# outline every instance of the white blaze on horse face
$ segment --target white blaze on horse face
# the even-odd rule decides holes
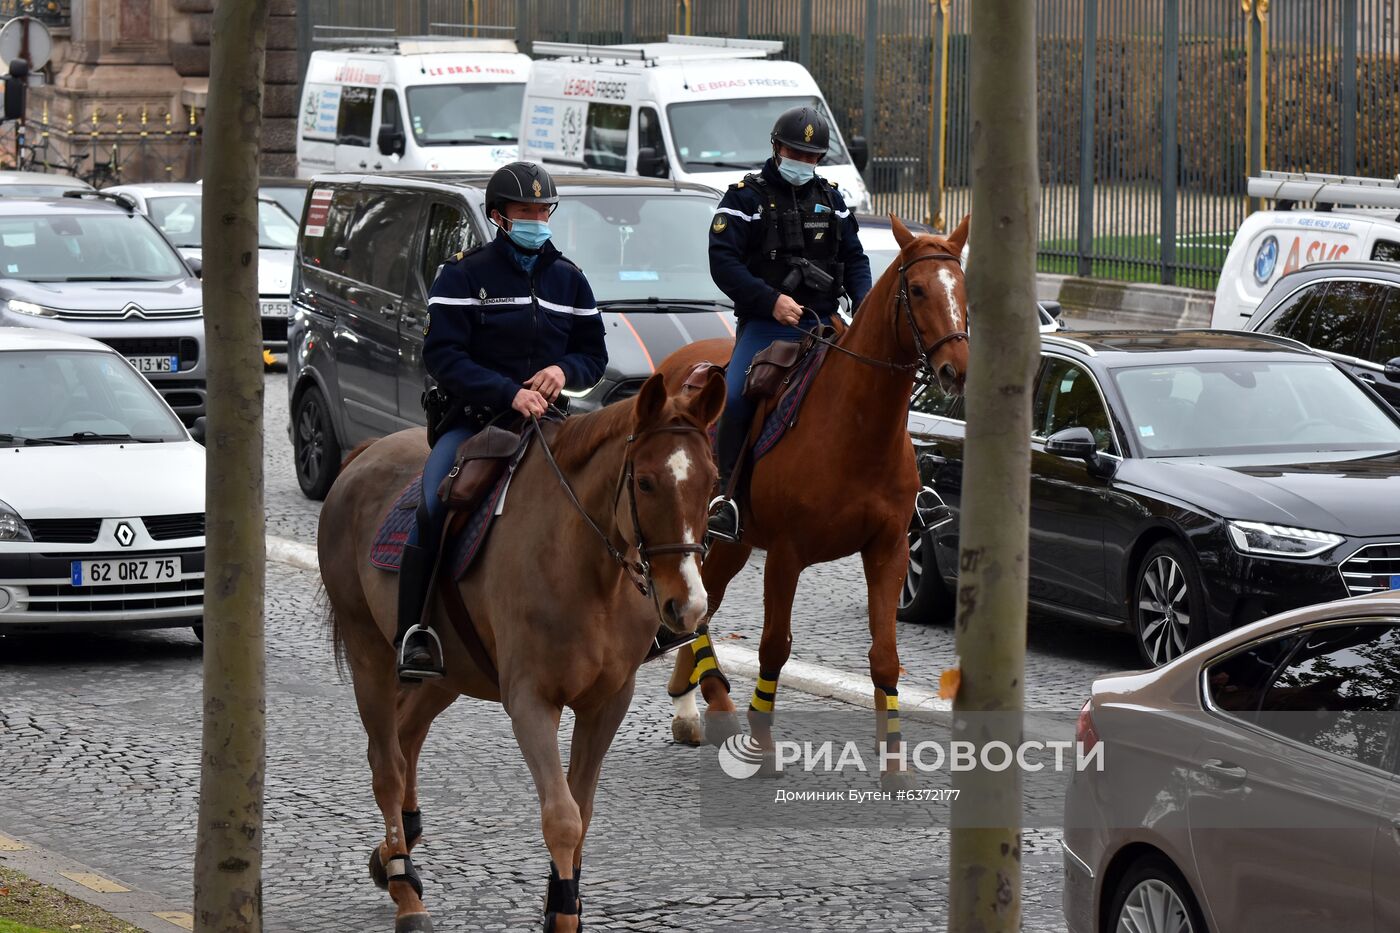
[[[691,467],[691,459],[688,453],[682,449],[677,449],[667,460],[667,465],[670,469],[678,486],[685,482],[690,473]]]
[[[939,269],[938,278],[944,287],[946,300],[954,332],[962,329],[962,310],[956,296],[956,279],[948,269]]]
[[[687,591],[684,610],[686,619],[695,618],[697,626],[708,610],[707,594],[701,576],[699,555],[687,554],[682,558],[680,570]],[[683,542],[687,544],[696,544],[695,534],[688,522],[684,528]]]

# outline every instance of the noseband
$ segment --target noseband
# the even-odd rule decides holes
[[[546,441],[536,422],[536,430],[547,459],[574,507],[601,541],[615,563],[624,570],[641,595],[652,598],[659,622],[664,623],[652,573],[651,560],[654,556],[674,554],[704,554],[704,545],[699,543],[675,543],[648,545],[642,532],[637,502],[633,444],[641,439],[654,434],[668,433],[672,434],[695,433],[708,440],[708,433],[695,425],[678,424],[658,426],[629,435],[626,440],[627,452],[613,497],[614,514],[624,488],[628,492],[629,508],[638,560],[629,560],[592,518],[580,502],[556,461]]]

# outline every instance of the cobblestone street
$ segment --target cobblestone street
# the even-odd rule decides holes
[[[913,819],[898,825],[832,826],[801,812],[759,828],[738,830],[724,820],[714,749],[681,748],[670,743],[664,666],[651,665],[639,674],[638,693],[605,766],[583,877],[587,926],[603,930],[944,930],[948,833]],[[0,639],[0,830],[78,859],[114,877],[188,905],[199,767],[200,647],[191,632]],[[268,930],[296,932],[389,930],[393,905],[368,880],[364,862],[379,825],[350,687],[336,673],[318,607],[316,574],[273,562],[268,568],[268,756],[265,879]],[[417,853],[437,930],[536,930],[548,866],[533,788],[501,708],[464,700],[445,713],[429,738],[421,769],[427,840]],[[807,572],[799,593],[793,657],[863,674],[868,640],[859,565],[845,562]],[[1031,706],[1077,710],[1094,675],[1135,664],[1132,645],[1121,636],[1039,620],[1032,627],[1027,679]],[[314,544],[317,509],[296,487],[286,435],[285,376],[267,377],[268,533]],[[1054,831],[1031,830],[1025,840],[1025,930],[1060,931],[1060,851]],[[906,681],[930,688],[953,658],[951,630],[901,625],[900,638]],[[757,648],[762,563],[756,560],[735,584],[715,628]],[[851,707],[788,690],[777,701],[781,712],[851,711]],[[875,791],[875,777],[859,775],[842,786]],[[737,678],[735,699],[746,698],[753,683]],[[906,723],[912,740],[933,725]]]

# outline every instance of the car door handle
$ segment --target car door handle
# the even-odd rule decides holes
[[[1247,772],[1245,768],[1225,762],[1216,758],[1205,760],[1202,766],[1203,770],[1223,785],[1231,787],[1238,786],[1244,782],[1247,777]]]
[[[377,171],[382,169],[382,163],[376,162],[373,167]]]
[[[363,161],[359,162],[359,167],[363,169],[367,168],[368,166],[367,162],[366,161]]]
[[[333,253],[336,258],[345,259],[349,257],[349,248],[343,245],[340,245],[333,248]]]
[[[380,313],[382,317],[389,318],[396,316],[396,309],[391,305],[386,305],[380,308]]]

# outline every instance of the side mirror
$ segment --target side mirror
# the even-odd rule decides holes
[[[652,147],[643,147],[638,150],[637,163],[637,172],[639,176],[664,178],[669,176],[669,167],[667,157]]]
[[[1114,460],[1100,456],[1093,433],[1086,427],[1078,426],[1064,429],[1050,436],[1045,443],[1045,451],[1052,455],[1074,459],[1083,460],[1092,475],[1103,477],[1111,475],[1115,470]]]
[[[1387,376],[1400,378],[1400,356],[1386,361],[1384,365],[1384,371]]]
[[[1059,301],[1045,300],[1039,302],[1040,305],[1052,319],[1059,320],[1062,312],[1062,306]]]
[[[869,147],[866,138],[862,136],[854,136],[849,141],[848,148],[853,162],[859,172],[864,172],[869,161]]]
[[[378,149],[381,154],[403,156],[406,146],[406,136],[402,130],[391,127],[381,127],[378,136]]]
[[[202,278],[202,258],[186,257],[186,263],[190,268],[195,277]]]
[[[27,60],[19,58],[9,62],[9,74],[4,81],[3,118],[6,121],[25,118],[27,89],[30,66]]]
[[[190,429],[191,438],[204,445],[207,435],[207,419],[203,416],[199,416]]]

